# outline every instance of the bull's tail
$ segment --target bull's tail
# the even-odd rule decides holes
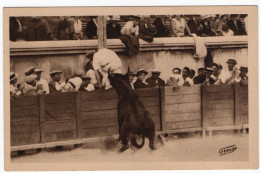
[[[143,133],[142,136],[142,143],[141,144],[137,144],[136,137],[134,136],[132,136],[131,140],[131,144],[135,147],[139,149],[143,147],[145,143],[145,137]]]

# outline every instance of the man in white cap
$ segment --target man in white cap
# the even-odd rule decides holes
[[[120,16],[113,16],[111,20],[107,25],[107,38],[110,39],[114,39],[119,38],[119,37],[121,34],[121,27],[118,23],[119,20],[120,22]]]
[[[25,77],[25,84],[23,92],[25,96],[33,96],[38,94],[42,94],[43,92],[42,93],[42,88],[40,86],[36,86],[36,82],[37,76],[38,75],[32,74]]]
[[[64,90],[64,88],[66,84],[64,82],[62,83],[60,82],[61,78],[61,76],[62,72],[58,70],[53,70],[55,71],[51,71],[50,74],[50,75],[52,79],[50,83],[49,84],[50,93],[61,92],[65,91]]]
[[[81,70],[76,70],[74,74],[74,77],[69,79],[65,87],[65,91],[67,92],[74,91],[78,91],[82,83],[82,81],[81,77],[83,73],[82,74]]]
[[[238,82],[239,80],[239,72],[237,67],[237,63],[236,60],[232,59],[228,59],[228,61],[226,62],[228,65],[228,69],[227,69],[220,74],[219,79],[220,79],[219,83],[230,84],[235,83],[233,82]]]
[[[36,68],[34,67],[28,67],[25,72],[25,76],[28,76],[32,74],[36,74],[35,71]]]
[[[43,88],[43,94],[48,94],[50,93],[49,88],[48,82],[41,76],[42,72],[42,70],[40,69],[36,69],[34,70],[37,76],[37,77],[36,81],[37,79],[37,84],[35,85],[40,86]]]
[[[79,91],[94,91],[95,89],[94,85],[91,83],[91,77],[89,75],[85,75],[81,77],[82,81],[82,83],[79,89]]]
[[[22,95],[22,93],[23,87],[20,86],[19,88],[17,85],[17,77],[18,77],[17,73],[11,72],[10,75],[10,95],[15,97],[18,96]],[[22,86],[24,86],[23,84]]]
[[[126,22],[126,23],[122,29],[121,32],[121,34],[125,34],[128,35],[133,34],[137,37],[139,34],[139,28],[138,24],[139,24],[140,17],[136,16],[132,16],[131,18],[132,18],[130,21]]]
[[[109,49],[104,48],[99,50],[94,54],[93,59],[93,67],[96,72],[99,71],[103,77],[102,82],[102,84],[100,80],[101,79],[97,79],[100,87],[103,86],[104,86],[106,90],[112,88],[108,79],[108,69],[110,69],[111,73],[117,73],[121,74],[122,73],[121,71],[122,63],[120,59],[117,54],[113,51]]]

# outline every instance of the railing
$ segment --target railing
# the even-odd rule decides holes
[[[99,90],[92,92],[84,92],[62,93],[26,97],[26,96],[15,99],[11,99],[11,150],[13,151],[29,149],[42,148],[67,144],[76,144],[96,138],[102,138],[118,134],[117,107],[118,98],[114,90]],[[210,135],[212,130],[224,130],[243,129],[248,128],[248,86],[235,85],[203,86],[181,87],[179,91],[173,91],[171,87],[144,89],[135,90],[144,104],[149,111],[155,123],[157,134],[188,132],[201,132],[204,136],[208,130]]]

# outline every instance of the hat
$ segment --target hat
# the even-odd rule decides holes
[[[229,60],[225,63],[230,63],[237,64],[236,60],[232,59],[227,59]]]
[[[175,73],[179,73],[180,74],[181,73],[181,69],[179,68],[173,68],[172,72],[173,71]]]
[[[151,72],[153,75],[153,73],[155,74],[159,74],[162,73],[158,70],[152,70]]]
[[[137,76],[141,74],[141,73],[145,73],[146,76],[148,73],[148,72],[143,69],[139,69],[137,72],[136,76],[137,74]]]
[[[43,70],[37,68],[33,71],[38,72],[42,72]]]
[[[111,19],[111,21],[120,21],[120,16],[118,15],[114,15]]]
[[[10,75],[10,82],[17,78],[18,76],[18,74],[13,72],[11,72]]]
[[[231,14],[230,17],[236,17],[240,15],[237,14]]]
[[[80,78],[83,80],[90,80],[91,79],[90,75],[86,74],[87,75],[84,75]]]
[[[209,67],[207,67],[206,70],[208,72],[213,72],[213,69]]]
[[[224,16],[228,16],[228,14],[221,14],[220,13],[219,18],[222,18]]]
[[[205,70],[205,69],[201,67],[201,68],[198,69],[198,71]]]
[[[204,15],[203,17],[202,15],[202,20],[209,18],[213,17],[211,16],[213,15]]]
[[[248,71],[248,67],[245,67],[241,66],[240,69],[240,71]]]
[[[37,76],[38,75],[32,74],[28,76],[25,76],[25,81],[26,83],[30,83],[34,81],[35,79],[36,81]]]
[[[32,74],[36,68],[34,67],[28,67],[25,72],[25,76],[28,76]]]
[[[59,74],[63,72],[56,70],[54,70],[50,72],[50,75]]]

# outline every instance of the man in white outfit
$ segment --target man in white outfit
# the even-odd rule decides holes
[[[42,70],[40,69],[36,69],[34,70],[37,76],[37,82],[36,86],[41,85],[42,89],[43,89],[43,93],[45,94],[49,94],[50,93],[49,88],[48,82],[43,78],[42,79],[41,73],[42,75]]]
[[[99,71],[103,77],[102,84],[101,84],[100,79],[96,79],[98,80],[98,83],[105,87],[106,90],[112,88],[108,79],[108,70],[110,67],[111,73],[122,73],[121,71],[122,63],[120,59],[117,54],[114,51],[104,48],[99,50],[94,54],[93,59],[93,67],[95,71]]]

